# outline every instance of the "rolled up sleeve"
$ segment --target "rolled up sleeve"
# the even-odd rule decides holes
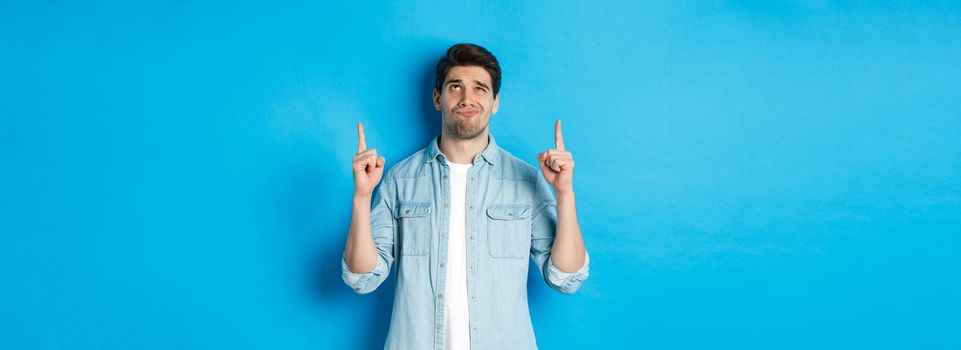
[[[378,257],[377,264],[372,272],[360,274],[351,272],[346,260],[342,257],[342,277],[345,283],[352,289],[359,294],[366,294],[375,290],[386,277],[389,273],[389,267],[383,258]]]
[[[589,255],[585,249],[585,261],[583,266],[578,271],[570,273],[563,271],[556,267],[552,259],[549,259],[547,278],[554,287],[565,294],[573,294],[580,288],[581,284],[589,275]]]

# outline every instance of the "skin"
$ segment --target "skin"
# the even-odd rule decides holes
[[[443,114],[439,149],[454,163],[468,164],[488,146],[490,115],[496,114],[499,107],[499,94],[494,94],[492,81],[488,72],[479,66],[455,66],[449,70],[440,91],[433,90],[434,107]],[[576,213],[573,179],[574,163],[572,153],[565,151],[560,119],[555,124],[555,146],[537,155],[538,163],[543,176],[553,189],[557,200],[557,230],[552,252],[552,261],[563,272],[575,272],[584,265],[586,253]],[[370,205],[373,191],[383,176],[384,158],[377,156],[376,149],[367,150],[362,124],[358,123],[358,150],[353,159],[354,194],[352,204],[352,215],[344,251],[344,257],[352,273],[364,273],[373,271],[377,262],[377,252],[372,236],[370,221]]]
[[[385,161],[384,157],[377,156],[376,149],[367,150],[362,123],[358,123],[358,146],[357,153],[353,158],[352,166],[354,183],[354,193],[352,203],[352,216],[348,231],[348,236],[345,244],[344,257],[349,269],[355,273],[365,273],[373,271],[377,262],[377,250],[373,240],[370,219],[370,207],[373,190],[380,181],[383,175]]]

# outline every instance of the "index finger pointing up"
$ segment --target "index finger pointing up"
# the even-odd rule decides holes
[[[362,153],[362,152],[366,151],[366,143],[363,126],[361,122],[358,122],[357,126],[358,132],[358,153]]]
[[[564,143],[561,128],[561,121],[557,120],[555,124],[555,148],[558,150],[563,151],[564,149]]]

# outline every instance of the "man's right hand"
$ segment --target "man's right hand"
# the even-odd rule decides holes
[[[358,130],[358,148],[357,153],[353,158],[354,196],[370,197],[374,189],[382,178],[385,161],[385,157],[378,157],[375,149],[367,150],[365,137],[362,123],[358,122],[357,126]]]

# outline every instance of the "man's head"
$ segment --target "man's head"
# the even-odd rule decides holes
[[[436,69],[436,79],[433,97],[435,108],[442,113],[443,126],[448,135],[461,139],[470,139],[482,135],[489,125],[491,114],[496,114],[498,107],[501,72],[499,64],[495,57],[483,47],[472,44],[456,44],[448,49],[447,53],[439,60]]]

